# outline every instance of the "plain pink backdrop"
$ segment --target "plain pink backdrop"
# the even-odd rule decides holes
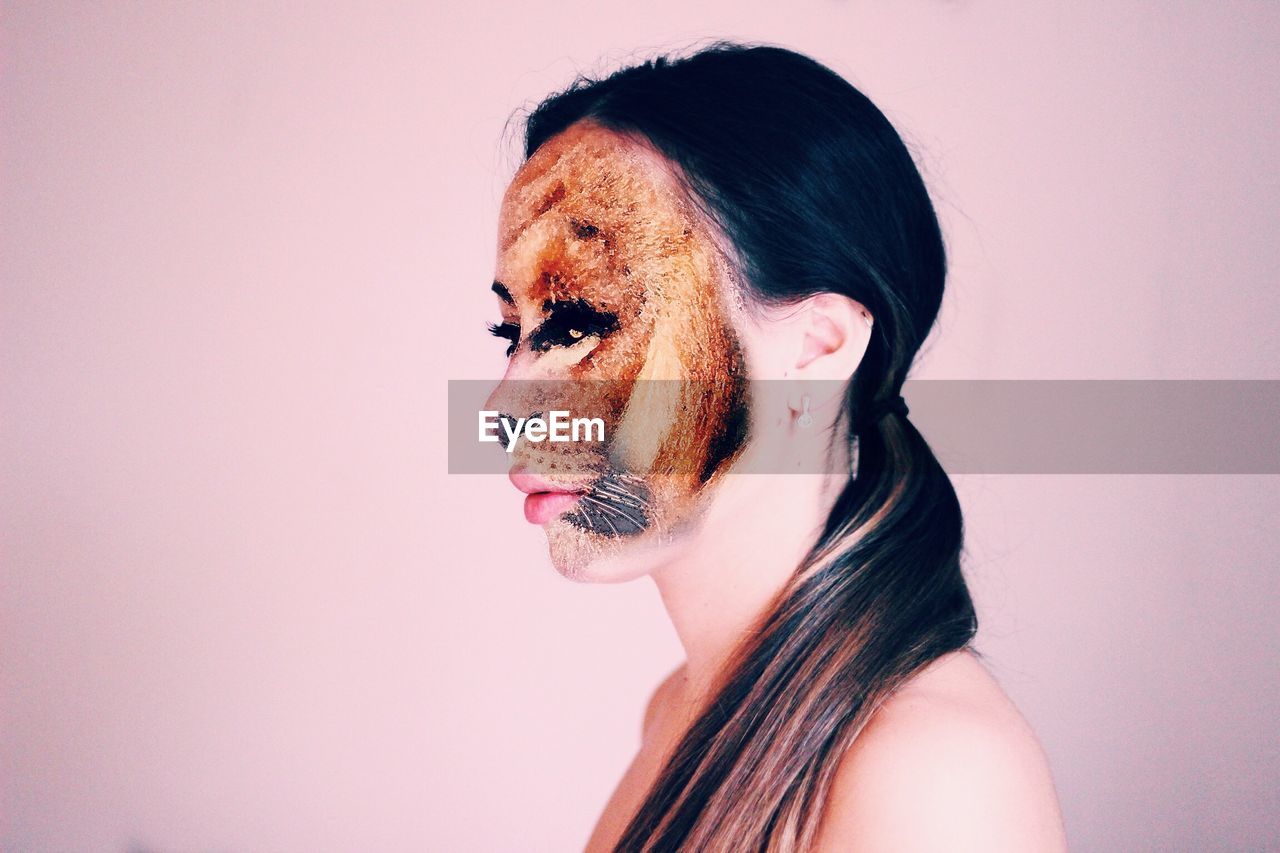
[[[3,426],[0,737],[4,850],[557,851],[579,849],[637,743],[644,699],[681,653],[650,583],[579,587],[549,568],[540,532],[522,522],[519,497],[500,477],[448,477],[443,432],[446,379],[496,377],[503,347],[487,336],[498,202],[517,161],[510,113],[572,79],[712,36],[771,41],[824,60],[871,96],[907,137],[933,190],[951,249],[952,279],[940,323],[915,376],[925,378],[1279,378],[1280,6],[1266,2],[535,3],[5,3],[1,23],[0,422]],[[1046,743],[1075,850],[1263,850],[1280,836],[1277,629],[1280,477],[962,476],[969,574],[984,620],[978,643]]]

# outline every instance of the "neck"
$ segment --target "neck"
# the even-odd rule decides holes
[[[694,714],[711,698],[724,665],[739,644],[750,635],[816,540],[826,516],[829,496],[819,477],[742,475],[725,480],[702,525],[674,561],[651,574],[687,656],[684,672],[682,704]]]

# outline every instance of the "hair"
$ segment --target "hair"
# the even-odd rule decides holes
[[[733,245],[734,267],[750,296],[764,304],[787,304],[825,291],[845,295],[864,305],[875,318],[870,344],[846,391],[844,440],[856,445],[856,468],[837,498],[817,542],[722,673],[714,699],[684,735],[621,837],[616,851],[726,850],[801,851],[811,849],[836,769],[847,748],[883,701],[929,661],[970,644],[978,622],[961,570],[962,516],[955,489],[928,444],[904,414],[864,416],[895,397],[940,308],[947,268],[942,233],[923,180],[899,134],[869,98],[827,66],[784,47],[718,41],[687,57],[650,59],[597,80],[580,76],[531,110],[524,123],[526,159],[553,136],[581,118],[645,140],[673,162],[707,217]]]

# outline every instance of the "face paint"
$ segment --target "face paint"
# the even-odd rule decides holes
[[[705,493],[741,450],[747,431],[747,387],[743,355],[730,321],[735,309],[730,265],[660,155],[644,145],[585,120],[547,141],[520,169],[505,194],[500,218],[496,282],[504,319],[491,330],[509,342],[509,369],[488,406],[518,418],[547,408],[517,380],[552,380],[572,389],[572,411],[606,420],[606,446],[517,444],[517,465],[536,470],[549,484],[581,492],[573,506],[545,523],[553,558],[561,571],[575,576],[594,560],[640,542],[657,543],[694,521]]]

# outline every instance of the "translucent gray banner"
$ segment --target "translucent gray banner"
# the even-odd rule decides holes
[[[903,387],[911,424],[924,436],[947,471],[956,474],[1280,474],[1280,380],[908,380]],[[688,443],[702,432],[713,433],[710,450],[686,453],[690,465],[704,465],[706,455],[724,451],[743,435],[769,451],[739,454],[731,459],[734,473],[820,473],[833,470],[835,457],[814,450],[831,442],[831,432],[822,430],[841,405],[841,383],[820,384],[762,380],[736,384],[724,382],[657,382],[635,383],[507,381],[449,380],[449,472],[453,474],[506,473],[518,457],[555,468],[575,457],[637,455],[651,458],[676,442]],[[812,399],[816,426],[797,430],[792,409],[804,395]],[[510,416],[504,427],[500,416],[490,416],[489,438],[483,440],[485,411]],[[749,415],[749,430],[733,422],[735,410]],[[680,465],[680,453],[666,453],[667,464]],[[523,420],[514,443],[508,430]],[[546,421],[542,429],[528,418],[534,414]],[[615,445],[625,433],[628,448]]]

